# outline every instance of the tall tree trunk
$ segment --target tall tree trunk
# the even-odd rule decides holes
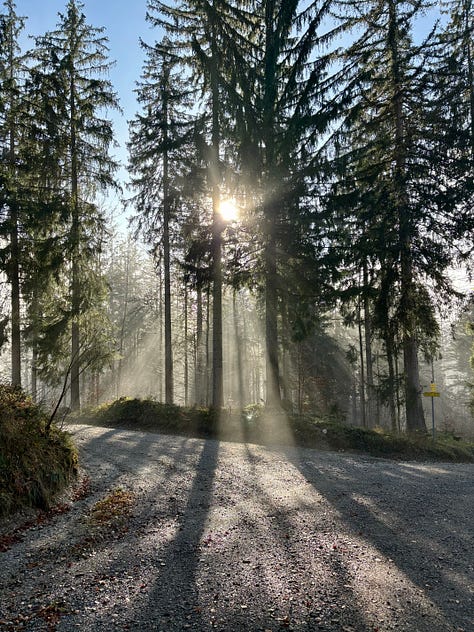
[[[163,402],[164,371],[163,373],[164,359],[164,355],[163,351],[164,343],[164,320],[163,315],[164,311],[163,304],[163,278],[162,267],[158,266],[158,315],[159,321],[158,325],[159,337],[159,382],[158,386],[159,392],[159,401]]]
[[[372,331],[369,299],[368,295],[369,279],[367,261],[364,261],[363,270],[364,298],[363,297],[364,319],[365,358],[367,396],[366,417],[368,426],[374,426],[376,421],[377,400],[374,383],[372,349]]]
[[[79,262],[80,250],[79,196],[78,185],[78,163],[76,129],[76,107],[74,75],[71,71],[70,92],[70,152],[71,174],[71,204],[72,218],[71,231],[72,253],[71,305],[72,309],[71,342],[71,359],[70,382],[71,410],[80,410],[80,336],[79,319],[81,307],[81,292]]]
[[[17,201],[11,201],[10,212],[10,250],[9,279],[11,286],[11,381],[14,386],[21,386],[21,333],[20,310],[20,270],[19,261],[20,257],[19,242],[19,227]],[[12,91],[15,80],[14,71],[14,48],[13,33],[10,32],[8,44],[10,91],[10,113],[15,111],[15,98]],[[12,182],[16,176],[16,142],[15,123],[12,119],[10,123],[9,136],[9,165]]]
[[[469,101],[469,113],[470,141],[471,161],[474,165],[474,64],[472,46],[472,33],[473,27],[471,23],[472,19],[472,5],[471,1],[467,1],[465,6],[464,13],[464,44],[466,48],[467,57],[467,61]]]
[[[239,409],[243,410],[246,400],[244,375],[243,370],[243,349],[244,341],[241,334],[239,324],[238,311],[236,297],[236,290],[233,291],[233,301],[232,305],[233,309],[234,337],[236,348],[236,361],[238,389],[238,395]]]
[[[360,379],[360,399],[361,417],[361,421],[363,428],[367,427],[366,405],[365,386],[365,377],[364,354],[363,344],[362,323],[360,304],[360,298],[359,298],[357,311],[358,315],[358,328],[359,350]]]
[[[398,418],[395,400],[395,393],[398,392],[398,384],[396,379],[395,364],[393,345],[389,333],[385,338],[385,343],[389,377],[389,389],[388,404],[392,431],[396,433],[398,429],[397,420]]]
[[[206,389],[205,400],[205,404],[208,405],[211,401],[211,393],[212,371],[210,356],[211,352],[210,347],[211,330],[210,309],[210,288],[208,285],[206,293],[206,371],[205,373],[206,377],[206,381],[205,385]]]
[[[195,374],[195,393],[194,397],[195,403],[202,405],[205,403],[204,398],[203,386],[204,382],[203,376],[204,372],[204,360],[203,337],[203,306],[202,287],[199,283],[196,290],[197,294],[196,303],[196,351]]]
[[[11,378],[13,386],[21,386],[21,328],[20,305],[20,278],[19,255],[18,222],[18,215],[14,204],[10,214],[11,229],[10,236],[11,257],[10,261],[9,272],[11,287]]]
[[[32,344],[32,350],[31,373],[31,395],[34,402],[38,402],[38,392],[37,387],[38,381],[37,376],[38,378],[37,363],[37,347],[36,338],[34,338]]]
[[[281,402],[278,349],[279,351],[278,337],[277,278],[276,255],[276,246],[273,238],[269,235],[265,250],[265,329],[266,353],[266,405],[272,407],[280,407]]]
[[[406,186],[406,151],[404,135],[403,95],[398,44],[400,37],[395,0],[389,0],[389,17],[388,42],[391,56],[390,65],[390,71],[392,79],[392,110],[395,132],[395,141],[394,158],[395,162],[394,185],[394,195],[399,224],[399,228],[401,249],[400,253],[401,267],[401,281],[402,344],[404,360],[406,421],[408,432],[426,431],[426,427],[421,399],[421,390],[419,378],[418,357],[418,346],[415,338],[412,300],[413,296],[412,241]]]
[[[184,287],[184,398],[185,406],[188,406],[189,402],[189,379],[188,338],[188,288],[185,282]]]
[[[265,238],[264,255],[265,285],[265,330],[266,352],[266,405],[272,407],[281,407],[281,401],[279,367],[278,320],[278,297],[277,252],[275,230],[278,215],[275,196],[275,106],[277,99],[277,45],[275,31],[275,0],[267,0],[265,7],[265,73],[263,125],[265,148],[265,182],[266,186],[264,208],[264,234]]]
[[[223,360],[222,337],[222,234],[224,228],[219,206],[220,202],[220,130],[219,115],[220,111],[218,65],[219,54],[216,37],[216,30],[213,16],[211,28],[211,86],[212,108],[212,154],[211,165],[212,197],[212,256],[213,308],[212,383],[212,406],[220,409],[223,405]]]
[[[172,343],[171,302],[170,239],[170,226],[171,204],[169,186],[168,130],[168,101],[169,79],[169,70],[165,69],[162,88],[163,92],[162,96],[164,129],[163,130],[163,143],[164,147],[163,158],[163,240],[164,274],[165,316],[164,320],[165,336],[165,400],[166,404],[173,404],[173,366]]]

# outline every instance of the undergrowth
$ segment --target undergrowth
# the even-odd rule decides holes
[[[48,418],[36,404],[21,389],[0,383],[0,517],[26,506],[43,509],[48,509],[57,493],[62,490],[76,472],[77,466],[77,453],[69,435],[53,425],[48,433],[46,430]]]
[[[77,422],[171,434],[264,444],[286,444],[289,438],[297,446],[344,451],[356,451],[389,458],[470,462],[474,462],[474,444],[440,435],[434,443],[428,435],[414,437],[390,433],[380,428],[372,430],[348,425],[329,419],[318,419],[308,415],[295,415],[279,412],[270,413],[260,406],[249,406],[241,413],[197,407],[190,408],[164,404],[151,399],[122,398],[89,410],[74,419]]]

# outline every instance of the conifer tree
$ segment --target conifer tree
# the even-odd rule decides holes
[[[239,21],[246,13],[243,9],[221,0],[213,0],[206,2],[185,1],[176,6],[168,6],[156,0],[150,0],[148,4],[150,21],[157,26],[164,27],[172,42],[176,53],[187,66],[192,77],[199,88],[201,95],[196,94],[201,106],[208,109],[204,116],[206,134],[202,137],[201,145],[205,145],[207,166],[208,196],[211,200],[212,214],[211,244],[212,286],[213,309],[212,314],[213,327],[212,362],[213,366],[212,391],[211,401],[214,407],[220,408],[223,403],[222,301],[222,237],[224,226],[220,212],[220,204],[223,166],[221,153],[222,119],[225,109],[226,96],[223,88],[228,46],[232,46],[232,38],[238,36],[238,29],[232,29],[232,37],[227,33],[229,16],[234,20],[234,26],[239,25]]]
[[[129,143],[131,183],[136,192],[132,200],[137,212],[135,222],[138,230],[146,239],[158,261],[162,255],[164,278],[165,382],[165,403],[173,403],[172,315],[171,310],[171,255],[173,244],[177,244],[176,219],[180,212],[184,175],[189,166],[189,153],[193,141],[195,121],[186,111],[190,97],[190,87],[180,78],[183,68],[169,40],[165,38],[151,46],[143,44],[147,56],[142,75],[142,80],[137,87],[138,99],[143,111],[131,122]]]
[[[429,350],[437,336],[434,295],[426,289],[431,286],[442,297],[452,292],[446,268],[454,261],[457,240],[469,225],[465,214],[459,215],[459,195],[450,190],[452,185],[446,167],[449,163],[443,136],[439,104],[433,95],[431,74],[426,72],[434,42],[433,34],[416,46],[412,39],[413,22],[423,11],[425,5],[417,0],[401,5],[391,0],[376,0],[355,6],[341,3],[350,14],[343,18],[357,33],[354,43],[344,53],[348,66],[347,103],[339,133],[335,136],[332,148],[336,158],[330,162],[329,170],[335,183],[330,195],[332,207],[342,211],[353,262],[358,261],[360,271],[369,258],[375,271],[376,293],[366,287],[363,292],[371,291],[374,303],[374,325],[384,340],[393,389],[395,385],[395,363],[398,344],[403,352],[406,422],[408,431],[425,431],[418,363],[419,349]]]
[[[117,165],[108,153],[113,140],[112,122],[102,116],[105,109],[118,107],[116,96],[108,79],[104,78],[109,68],[107,41],[103,28],[96,28],[87,24],[82,5],[78,0],[69,0],[64,14],[60,13],[56,29],[37,39],[34,54],[36,61],[33,71],[34,84],[42,97],[52,137],[50,147],[56,167],[55,174],[57,178],[53,184],[58,194],[63,196],[69,285],[68,307],[63,320],[70,323],[71,341],[70,384],[72,409],[80,408],[80,379],[82,351],[86,345],[81,338],[81,318],[93,301],[87,281],[89,262],[99,248],[102,234],[103,216],[94,201],[97,191],[115,185],[113,173]]]
[[[27,220],[27,198],[22,190],[21,162],[24,158],[20,141],[25,134],[21,126],[24,121],[24,87],[26,71],[24,57],[21,53],[18,40],[24,26],[24,18],[17,16],[15,3],[11,0],[5,0],[4,5],[4,13],[0,14],[0,195],[1,231],[8,245],[2,249],[2,267],[10,284],[11,310],[11,379],[13,385],[21,385],[21,330],[20,311],[21,289],[21,248],[23,226]]]
[[[252,56],[243,47],[234,62],[236,87],[230,101],[234,108],[244,173],[254,172],[253,184],[258,193],[256,213],[262,249],[263,286],[265,297],[265,320],[267,404],[279,406],[281,395],[279,356],[280,340],[278,331],[279,315],[284,300],[295,307],[290,311],[294,325],[302,331],[300,325],[314,318],[318,296],[323,285],[323,275],[318,274],[319,245],[322,241],[321,223],[313,196],[316,190],[310,192],[309,183],[318,177],[318,153],[335,115],[332,101],[339,88],[340,78],[330,73],[329,66],[332,56],[330,45],[337,29],[325,31],[321,25],[330,12],[331,3],[312,2],[303,8],[298,2],[281,2],[277,0],[266,0],[256,4],[256,25],[252,29]]]

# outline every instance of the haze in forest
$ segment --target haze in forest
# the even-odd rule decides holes
[[[465,0],[453,0],[436,23],[437,11],[424,2],[398,3],[391,0],[288,4],[278,0],[249,3],[131,3],[53,2],[47,4],[4,0],[0,23],[0,179],[2,288],[0,322],[2,376],[50,407],[60,404],[74,411],[122,397],[150,397],[169,404],[251,412],[263,408],[283,425],[286,415],[309,415],[367,427],[380,426],[398,432],[427,432],[435,391],[438,428],[472,435],[471,394],[472,301],[469,292],[461,292],[452,271],[468,271],[472,263],[474,126],[474,75],[471,50],[472,8]]]

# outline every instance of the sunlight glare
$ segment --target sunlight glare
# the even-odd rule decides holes
[[[238,208],[235,200],[231,199],[225,199],[220,202],[219,207],[219,212],[222,218],[225,222],[229,222],[236,221],[238,217]]]

